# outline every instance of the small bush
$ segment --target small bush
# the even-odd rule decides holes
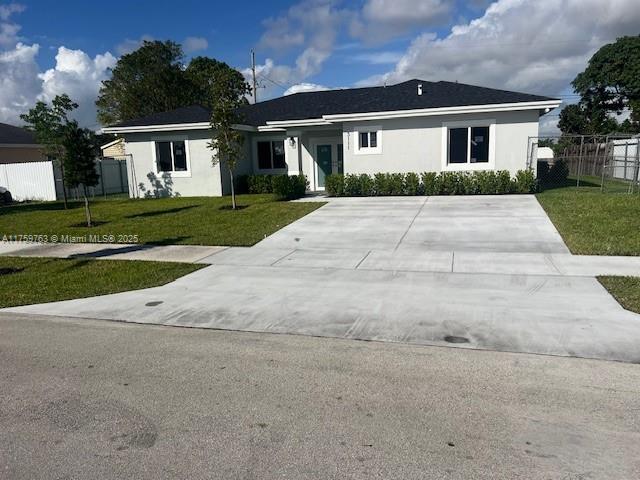
[[[507,194],[511,192],[512,183],[511,178],[509,171],[501,170],[496,173],[496,187],[495,194]]]
[[[422,188],[419,175],[415,173],[407,173],[405,177],[405,191],[406,195],[414,196],[422,194]]]
[[[390,182],[389,173],[376,173],[373,178],[373,188],[375,192],[375,195],[380,196],[386,196],[391,194]]]
[[[275,177],[272,175],[248,175],[247,178],[248,193],[253,194],[264,194],[273,193],[273,189],[272,180]]]
[[[345,182],[344,175],[340,174],[331,174],[326,177],[325,182],[325,190],[328,196],[335,197],[339,197],[344,195],[344,184]]]
[[[347,174],[344,178],[344,196],[362,196],[362,191],[360,179],[360,176],[352,174]]]
[[[272,187],[274,195],[280,200],[291,200],[304,197],[305,194],[308,187],[308,183],[306,178],[303,174],[290,176],[288,175],[281,175],[273,176],[272,181]]]
[[[422,189],[424,194],[429,196],[438,195],[440,192],[440,179],[439,175],[435,172],[425,172],[421,174],[422,185]]]
[[[476,176],[478,184],[478,194],[494,194],[497,189],[497,180],[495,172],[491,171],[478,171],[474,172]]]
[[[392,173],[387,175],[387,178],[389,195],[399,196],[401,195],[405,195],[405,174],[401,173]]]
[[[374,182],[371,176],[366,174],[360,174],[359,178],[361,193],[362,196],[374,196]]]
[[[477,172],[463,172],[460,177],[462,193],[466,195],[474,195],[479,193],[479,188]]]
[[[513,181],[512,191],[516,193],[534,193],[537,189],[537,181],[535,176],[532,170],[526,169],[528,170],[519,170],[516,175]]]
[[[445,195],[458,195],[464,193],[462,177],[463,177],[462,172],[442,172],[440,175],[440,194]]]

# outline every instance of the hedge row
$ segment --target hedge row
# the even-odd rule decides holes
[[[301,174],[292,176],[286,175],[242,175],[238,177],[237,186],[238,193],[265,194],[274,194],[279,200],[290,200],[304,197],[309,185],[305,176]]]
[[[444,172],[440,173],[433,172],[415,173],[378,173],[372,176],[367,174],[336,174],[327,176],[325,185],[327,194],[331,196],[376,196],[399,195],[462,195],[485,194],[531,193],[537,191],[537,181],[534,174],[531,170],[521,170],[516,173],[515,178],[511,178],[510,173],[505,171]]]

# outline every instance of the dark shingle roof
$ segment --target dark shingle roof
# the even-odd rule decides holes
[[[31,144],[36,145],[35,135],[31,132],[23,128],[3,123],[0,123],[0,144],[20,144],[24,145]]]
[[[526,102],[552,100],[552,98],[524,93],[507,91],[445,81],[431,82],[414,79],[396,85],[310,92],[303,92],[241,107],[242,124],[256,126],[265,125],[267,121],[299,120],[320,118],[324,115],[423,109],[431,108]],[[205,122],[209,120],[209,110],[200,106],[191,106],[130,121],[123,122],[115,126],[131,126]],[[420,97],[417,92],[418,83],[423,85],[423,93]]]

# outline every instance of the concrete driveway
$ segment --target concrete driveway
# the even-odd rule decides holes
[[[600,358],[634,362],[640,362],[640,316],[624,310],[569,251],[534,196],[483,196],[479,197],[438,197],[337,199],[248,249],[230,248],[205,259],[213,265],[159,288],[37,306],[18,307],[11,311],[186,326],[443,345],[498,350]]]

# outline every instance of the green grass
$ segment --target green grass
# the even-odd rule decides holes
[[[599,179],[587,178],[581,181],[581,187],[565,186],[548,189],[536,195],[539,201],[560,233],[572,253],[577,254],[610,255],[640,255],[640,195],[621,193],[627,191],[627,184],[620,182],[609,182],[604,193],[600,192]]]
[[[597,278],[601,283],[618,301],[625,309],[638,313],[640,313],[640,277],[601,276]]]
[[[91,228],[84,226],[84,210],[80,202],[71,202],[69,210],[64,210],[62,202],[34,203],[0,208],[0,240],[5,235],[61,235],[83,236],[88,235],[113,235],[117,239],[117,235],[137,235],[139,243],[156,244],[173,244],[250,246],[281,228],[320,207],[322,202],[274,202],[273,195],[241,195],[237,197],[240,210],[230,211],[230,197],[203,197],[152,199],[120,199],[94,200],[91,205],[95,226]]]
[[[80,298],[158,286],[171,282],[177,278],[199,269],[204,265],[180,263],[114,260],[32,258],[7,257],[0,256],[0,308]]]

